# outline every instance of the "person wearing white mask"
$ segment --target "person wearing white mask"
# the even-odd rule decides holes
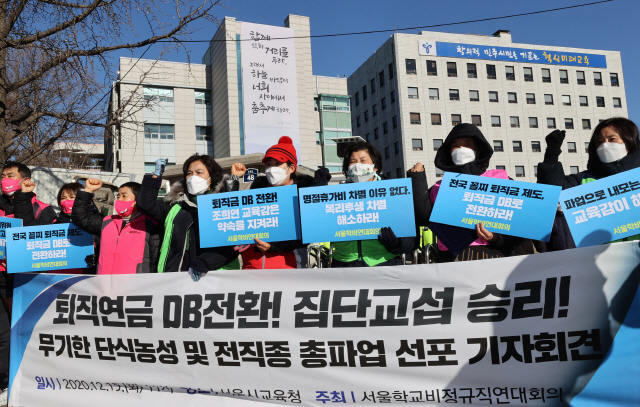
[[[538,164],[537,183],[556,185],[566,189],[588,183],[593,181],[640,167],[639,132],[635,123],[628,119],[620,117],[614,117],[602,121],[596,126],[592,134],[587,150],[589,156],[586,170],[573,174],[566,175],[559,157],[562,152],[562,146],[566,135],[565,131],[556,130],[547,135],[545,139],[547,145],[544,157],[544,161]],[[571,235],[563,215],[559,214],[554,225],[549,246],[551,250],[558,250],[574,248],[575,244],[572,239],[557,238]],[[622,240],[640,240],[640,235],[636,235]]]
[[[196,154],[187,159],[183,165],[184,179],[173,184],[169,192],[163,200],[158,200],[158,192],[162,185],[162,174],[167,163],[167,159],[157,159],[154,173],[145,175],[137,204],[139,210],[158,222],[164,224],[164,236],[161,244],[157,269],[158,273],[188,271],[192,278],[196,281],[209,270],[236,270],[240,268],[238,257],[232,246],[213,248],[200,248],[197,203],[197,197],[206,194],[235,191],[239,189],[238,177],[224,175],[221,168],[211,156]]]

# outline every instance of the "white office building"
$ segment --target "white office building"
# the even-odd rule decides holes
[[[436,152],[453,126],[459,123],[475,123],[495,149],[490,168],[505,168],[513,179],[535,182],[537,164],[543,160],[546,135],[554,129],[567,130],[561,159],[567,173],[585,170],[588,157],[586,149],[593,130],[600,120],[615,116],[627,117],[626,102],[620,52],[513,43],[509,31],[500,30],[492,36],[455,34],[423,31],[419,34],[394,34],[348,78],[348,92],[352,99],[353,134],[361,136],[375,145],[382,152],[384,173],[391,178],[400,177],[417,162],[425,164],[430,184],[443,174],[432,165]]]

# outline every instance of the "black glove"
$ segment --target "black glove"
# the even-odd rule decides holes
[[[549,148],[556,149],[561,149],[563,142],[564,141],[566,132],[563,130],[554,130],[554,131],[547,135],[545,139],[547,147]]]
[[[195,258],[190,261],[189,268],[193,269],[199,272],[204,274],[208,272],[208,267],[206,263],[202,260],[199,258]]]
[[[93,268],[97,266],[97,256],[94,254],[92,254],[85,257],[85,261],[87,265],[88,268]]]
[[[314,174],[314,180],[313,185],[316,186],[323,186],[328,184],[332,177],[330,173],[329,169],[323,167],[316,170]]]
[[[390,252],[398,249],[401,245],[400,239],[396,237],[393,231],[390,227],[382,227],[380,230],[380,234],[378,237],[379,242]]]

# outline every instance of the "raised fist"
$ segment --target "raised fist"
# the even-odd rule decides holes
[[[413,172],[424,172],[424,165],[419,162],[412,167],[410,171]]]
[[[24,193],[33,192],[34,189],[36,185],[35,182],[30,179],[22,179],[24,180],[20,181],[21,191]]]
[[[86,184],[84,190],[85,191],[91,193],[101,188],[103,184],[101,183],[103,182],[98,179],[91,178],[86,180]]]
[[[247,170],[244,164],[240,163],[234,163],[231,167],[231,174],[240,177],[244,176]]]
[[[563,142],[564,141],[566,132],[563,130],[554,130],[554,131],[548,134],[545,139],[548,148],[559,149],[561,149]]]

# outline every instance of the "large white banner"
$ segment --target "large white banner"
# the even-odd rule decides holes
[[[279,138],[286,135],[292,139],[298,155],[298,160],[301,161],[297,89],[294,29],[243,22],[241,26],[241,55],[244,125],[244,136],[245,154],[264,153],[271,146],[277,143]]]
[[[637,297],[631,306],[638,286],[640,257],[637,241],[537,255],[449,264],[343,269],[228,271],[210,272],[197,283],[185,273],[102,276],[16,275],[12,337],[10,406],[205,406],[264,402],[309,406],[377,403],[435,405],[449,403],[484,405],[502,404],[536,406],[589,405],[604,397],[612,405],[638,405],[638,327],[640,308]]]

